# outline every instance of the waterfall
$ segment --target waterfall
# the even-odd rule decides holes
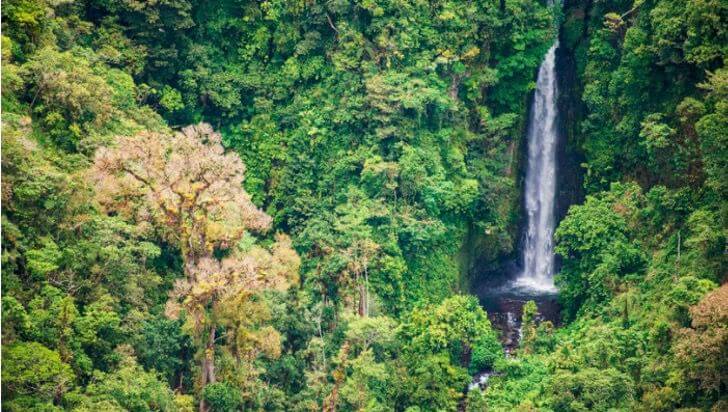
[[[524,337],[520,318],[523,306],[530,300],[534,300],[541,315],[537,321],[548,320],[558,324],[559,308],[555,294],[557,290],[554,284],[554,245],[556,182],[556,156],[558,140],[556,54],[559,44],[557,39],[546,54],[538,72],[536,88],[528,124],[527,135],[528,154],[524,194],[524,207],[527,214],[527,225],[522,253],[523,270],[513,279],[498,287],[486,284],[478,295],[494,327],[502,332],[502,342],[507,358]],[[492,370],[484,370],[475,375],[467,390],[484,388],[493,374]],[[553,1],[549,1],[549,5],[554,6]]]
[[[525,210],[527,214],[527,227],[523,253],[523,270],[516,280],[516,286],[538,292],[556,292],[553,279],[554,265],[553,237],[555,222],[554,210],[556,190],[556,153],[558,133],[557,118],[557,83],[555,67],[555,54],[558,44],[558,39],[548,51],[539,69],[535,94],[527,131],[528,155],[525,188]]]

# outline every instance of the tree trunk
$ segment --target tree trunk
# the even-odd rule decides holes
[[[214,361],[215,343],[216,329],[213,327],[209,335],[208,342],[206,346],[202,361],[201,370],[201,388],[203,391],[207,384],[216,382]],[[202,398],[199,405],[199,412],[207,412],[207,406]]]
[[[368,268],[366,264],[364,267],[364,302],[365,308],[364,312],[366,318],[369,314],[369,310],[368,283]]]
[[[364,283],[360,283],[359,286],[359,296],[358,313],[360,317],[365,317],[367,312],[366,307],[366,288]]]
[[[471,361],[472,355],[472,347],[468,344],[463,344],[462,346],[462,350],[460,362],[462,367],[467,369],[469,366]]]

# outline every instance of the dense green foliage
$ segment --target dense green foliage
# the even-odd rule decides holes
[[[607,0],[567,3],[564,14],[538,0],[362,0],[358,1],[136,0],[6,0],[2,8],[2,380],[3,410],[145,411],[314,410],[421,411],[466,410],[721,410],[728,406],[728,301],[726,248],[728,209],[727,5],[721,0]],[[473,257],[492,263],[514,252],[519,220],[519,154],[535,72],[561,21],[562,50],[574,60],[574,149],[584,156],[584,203],[573,206],[555,234],[563,264],[557,279],[565,322],[562,328],[540,321],[533,303],[524,308],[522,343],[517,356],[506,359],[489,319],[475,298],[461,294]],[[472,372],[495,369],[487,390],[465,393]]]
[[[572,207],[557,229],[557,251],[564,259],[557,283],[567,325],[552,336],[548,330],[537,331],[528,348],[530,352],[496,367],[503,372],[485,393],[485,403],[497,410],[540,409],[563,411],[610,410],[670,411],[675,410],[725,410],[728,406],[728,370],[723,362],[728,346],[728,318],[726,241],[728,212],[725,161],[728,157],[725,62],[728,42],[728,5],[721,1],[625,0],[567,4],[562,32],[563,45],[574,56],[577,104],[583,108],[572,139],[584,156],[586,200]]]
[[[7,408],[60,408],[82,410],[266,409],[270,410],[456,408],[472,372],[492,365],[502,356],[496,335],[476,299],[456,295],[469,257],[458,253],[466,237],[477,240],[491,261],[512,251],[517,223],[517,152],[535,70],[555,34],[552,9],[529,0],[338,2],[165,1],[8,1],[3,6],[3,342],[7,352],[4,372],[31,362],[43,370],[2,379]],[[300,284],[286,273],[298,261],[277,231],[288,232],[301,259]],[[174,133],[170,128],[207,121],[220,133],[229,153],[221,155],[215,133],[203,124]],[[245,192],[236,186],[245,172]],[[246,169],[228,156],[240,155]],[[248,195],[270,218],[248,202]]]

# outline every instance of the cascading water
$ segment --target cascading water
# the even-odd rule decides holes
[[[548,51],[539,69],[535,94],[527,132],[528,152],[528,162],[525,185],[525,208],[527,215],[527,228],[523,254],[523,270],[515,281],[515,286],[537,292],[551,293],[556,291],[553,279],[554,263],[553,237],[555,222],[554,210],[556,190],[556,153],[558,133],[557,119],[557,83],[555,61],[558,39]]]

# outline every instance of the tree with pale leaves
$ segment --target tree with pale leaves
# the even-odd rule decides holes
[[[264,290],[284,290],[295,281],[300,261],[287,235],[275,235],[275,242],[269,249],[255,244],[253,233],[264,234],[270,229],[271,218],[254,205],[242,185],[246,168],[237,155],[225,152],[219,135],[206,123],[186,127],[174,134],[145,132],[132,136],[119,138],[116,146],[98,150],[92,171],[97,183],[98,200],[107,211],[116,213],[160,235],[162,239],[179,248],[184,262],[185,278],[177,280],[167,303],[166,313],[171,318],[183,317],[188,331],[198,344],[201,365],[200,388],[216,381],[215,356],[219,328],[226,328],[225,341],[230,351],[240,360],[252,361],[259,353],[274,357],[280,352],[278,332],[268,327],[260,328],[240,318],[253,295]],[[200,410],[206,410],[201,401]]]
[[[143,132],[133,136],[119,137],[115,147],[98,149],[93,170],[97,185],[98,198],[103,206],[160,232],[164,240],[179,247],[185,260],[187,273],[203,258],[212,256],[214,251],[227,249],[245,237],[249,231],[264,233],[270,228],[271,218],[254,205],[242,185],[246,167],[235,153],[226,153],[221,144],[221,136],[206,123],[186,127],[174,134]]]

